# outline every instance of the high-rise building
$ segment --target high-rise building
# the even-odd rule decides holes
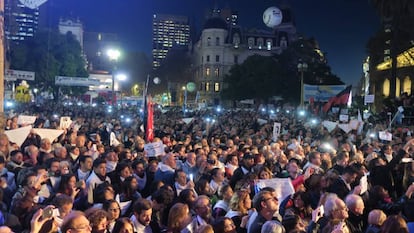
[[[188,45],[190,41],[190,29],[188,17],[183,16],[171,15],[154,14],[153,19],[153,47],[152,51],[153,57],[153,68],[155,69],[159,67],[162,61],[166,56],[169,50],[176,45],[182,46],[184,45]]]
[[[27,7],[21,3],[17,0],[6,0],[5,3],[5,35],[7,39],[16,42],[25,40],[34,36],[38,26],[39,12],[39,8],[32,9]]]

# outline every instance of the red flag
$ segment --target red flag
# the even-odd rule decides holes
[[[146,140],[150,142],[152,142],[154,138],[153,125],[153,105],[151,97],[148,96],[147,99],[147,119],[146,136]]]
[[[343,105],[348,103],[349,97],[352,87],[352,85],[350,85],[340,92],[335,96],[330,98],[328,102],[323,106],[323,112],[328,112],[330,108],[334,105]]]

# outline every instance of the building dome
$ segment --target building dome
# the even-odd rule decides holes
[[[204,25],[204,29],[226,29],[227,31],[227,23],[222,18],[216,17],[212,17],[214,18],[209,18],[205,23]]]

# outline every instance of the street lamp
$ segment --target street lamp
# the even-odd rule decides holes
[[[185,117],[185,113],[187,109],[187,90],[186,86],[184,86],[182,87],[183,93],[183,113]]]
[[[123,98],[122,91],[121,82],[125,81],[126,79],[127,81],[127,75],[121,73],[116,75],[116,80],[118,81],[122,81],[120,82],[116,82],[118,83],[117,88],[117,89],[120,93],[120,97],[121,97],[120,101],[121,107],[121,112],[123,109]]]
[[[121,54],[120,55],[120,51],[116,49],[109,49],[107,52],[107,56],[109,57],[110,61],[116,63]],[[115,104],[115,91],[114,87],[115,81],[115,76],[116,64],[114,64],[112,72],[112,91],[111,95],[112,100],[111,102],[113,107]]]
[[[297,66],[298,70],[301,74],[300,85],[301,89],[300,104],[302,110],[304,107],[304,72],[306,72],[308,67],[307,63],[300,61],[299,62]]]

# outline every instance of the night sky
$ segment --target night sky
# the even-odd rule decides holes
[[[152,17],[154,13],[185,15],[196,22],[197,34],[199,34],[206,10],[213,7],[216,1],[219,7],[229,6],[239,12],[239,24],[243,27],[265,29],[266,27],[262,21],[262,14],[267,7],[280,5],[283,1],[291,6],[296,21],[297,31],[307,37],[312,37],[316,38],[322,51],[327,53],[328,63],[332,67],[332,71],[348,84],[356,84],[362,74],[362,62],[366,56],[366,45],[369,39],[380,27],[380,20],[369,0],[233,0],[49,0],[48,4],[51,5],[52,19],[61,16],[70,16],[79,18],[84,24],[84,31],[117,33],[122,44],[122,50],[144,51],[151,59],[152,33]]]

